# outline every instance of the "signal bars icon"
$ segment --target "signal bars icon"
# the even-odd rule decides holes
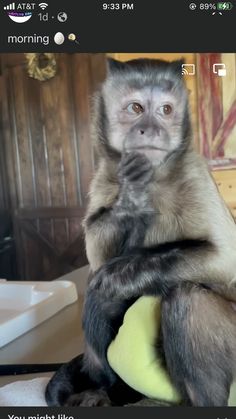
[[[4,7],[4,10],[15,10],[15,3],[12,3]]]

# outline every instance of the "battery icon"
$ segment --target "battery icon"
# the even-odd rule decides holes
[[[218,2],[217,5],[217,10],[222,11],[231,10],[233,8],[233,4],[230,2]]]

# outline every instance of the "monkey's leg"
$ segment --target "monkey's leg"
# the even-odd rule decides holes
[[[131,388],[125,383],[120,379],[118,378],[115,384],[109,388],[94,388],[86,390],[80,393],[76,393],[71,395],[67,400],[65,404],[67,406],[95,407],[108,406],[124,406],[124,405],[136,403],[142,400],[145,397]]]
[[[107,359],[107,349],[111,342],[115,337],[119,328],[122,323],[124,315],[129,306],[133,304],[135,300],[113,300],[109,301],[103,298],[103,296],[95,291],[86,295],[83,317],[83,326],[86,338],[87,346],[84,358],[84,363],[83,370],[97,386],[97,390],[93,391],[84,391],[83,394],[77,394],[69,401],[76,405],[85,406],[93,404],[95,406],[108,405],[108,402],[104,392],[109,396],[110,404],[118,406],[139,401],[144,396],[132,389],[121,380],[114,372],[109,365]]]
[[[111,404],[111,401],[106,392],[101,388],[99,388],[98,379],[97,375],[99,374],[101,379],[101,372],[95,365],[93,371],[96,381],[92,380],[86,369],[87,364],[84,354],[81,354],[67,363],[66,363],[57,371],[49,382],[47,386],[45,395],[48,406],[74,406],[78,405],[85,406],[107,406]]]
[[[193,406],[226,406],[235,368],[236,328],[236,315],[232,307],[231,303],[201,287],[186,283],[172,290],[169,296],[164,299],[162,305],[162,321],[163,345],[167,367],[173,381],[182,393],[183,399],[189,400]]]
[[[69,396],[75,392],[78,386],[81,386],[81,392],[83,389],[83,385],[85,388],[91,384],[88,381],[88,377],[82,374],[83,360],[83,355],[81,354],[69,362],[62,365],[59,369],[53,376],[49,382],[46,388],[45,398],[49,406],[61,406],[65,403]]]
[[[88,346],[86,351],[84,367],[92,379],[105,386],[109,387],[115,383],[117,377],[107,362],[107,350],[110,344],[115,337],[123,321],[124,314],[130,306],[134,303],[135,299],[125,300],[117,299],[107,300],[102,294],[97,292],[95,290],[87,293],[84,306],[83,315],[83,328],[86,340]],[[95,374],[95,367],[101,369],[101,374]]]
[[[48,406],[63,406],[71,395],[81,392],[90,388],[95,388],[96,386],[94,382],[90,378],[88,374],[83,370],[84,364],[84,356],[85,355],[81,354],[69,362],[62,365],[58,371],[54,375],[49,382],[47,386],[45,395]]]
[[[118,377],[117,378],[113,385],[108,386],[108,381],[102,369],[103,365],[96,365],[88,364],[88,357],[85,361],[84,354],[82,354],[62,366],[54,375],[47,386],[45,395],[48,406],[81,406],[85,407],[100,406],[107,406],[111,405],[122,406],[128,403],[134,403],[142,399],[144,396],[132,389]],[[94,380],[90,378],[92,374],[96,378]]]
[[[113,372],[108,363],[106,357],[106,349],[115,336],[120,325],[123,319],[123,315],[127,308],[132,302],[109,303],[99,305],[97,300],[92,298],[86,301],[86,304],[89,308],[85,323],[93,332],[90,336],[92,340],[96,338],[99,343],[100,357],[93,351],[91,345],[87,344],[86,353],[78,356],[68,363],[64,364],[54,375],[50,381],[46,389],[46,400],[49,406],[61,406],[65,405],[76,406],[95,406],[122,405],[139,401],[143,396],[128,386]]]
[[[45,396],[48,406],[74,406],[78,405],[85,406],[106,406],[111,404],[110,400],[106,392],[100,389],[98,391],[97,384],[90,377],[88,373],[84,370],[85,362],[84,355],[82,354],[64,364],[54,375],[47,385]],[[95,373],[95,367],[94,369],[94,375]]]
[[[89,390],[73,397],[73,404],[84,406],[92,403],[97,406],[101,405],[100,402],[100,396],[104,401],[104,391],[105,389],[113,405],[123,405],[127,403],[139,400],[143,397],[124,383],[118,377],[113,371],[109,365],[107,359],[107,350],[109,345],[116,335],[119,328],[122,323],[124,314],[128,308],[135,300],[125,301],[116,300],[108,301],[103,299],[102,295],[98,295],[95,291],[86,296],[83,319],[83,326],[85,333],[87,345],[84,360],[83,370],[97,386],[98,391],[92,392]]]

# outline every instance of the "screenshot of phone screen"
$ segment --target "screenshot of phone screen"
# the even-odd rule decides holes
[[[0,417],[4,419],[70,419],[116,415],[157,416],[168,419],[179,414],[183,417],[202,415],[203,419],[230,419],[235,417],[236,395],[236,56],[235,32],[236,3],[212,1],[102,0],[67,1],[53,0],[29,2],[1,0],[0,10]]]

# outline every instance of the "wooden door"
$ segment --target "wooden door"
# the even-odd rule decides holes
[[[85,210],[87,194],[92,172],[93,160],[89,129],[90,115],[90,98],[93,91],[105,75],[105,54],[56,54],[58,70],[55,77],[47,81],[41,82],[29,77],[26,70],[24,54],[10,54],[2,56],[5,97],[3,101],[3,127],[2,127],[7,177],[7,187],[11,209],[14,219],[19,278],[29,280],[46,280],[55,278],[86,263],[84,244],[81,223]]]

